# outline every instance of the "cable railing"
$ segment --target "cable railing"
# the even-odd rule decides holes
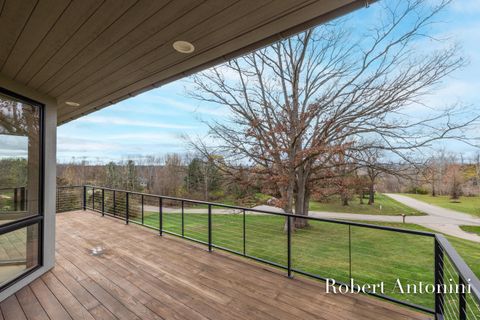
[[[56,212],[63,212],[83,209],[83,190],[84,190],[83,186],[58,186],[56,193]]]
[[[428,232],[346,221],[288,214],[209,202],[92,186],[60,187],[57,193],[57,212],[81,209],[94,211],[123,220],[126,224],[133,223],[157,230],[159,235],[170,234],[203,244],[210,250],[220,249],[283,269],[288,277],[298,274],[325,281],[326,289],[332,292],[359,291],[434,315],[436,319],[480,320],[480,281],[443,235]],[[299,223],[307,226],[296,228]]]
[[[470,319],[480,319],[480,281],[459,255],[446,238],[440,234],[436,234],[435,261],[436,284],[450,286],[456,290],[444,290],[443,294],[436,296],[435,313],[443,315],[441,319],[449,320],[452,319],[459,319],[463,320]]]

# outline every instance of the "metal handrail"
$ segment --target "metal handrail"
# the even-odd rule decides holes
[[[87,203],[87,189],[92,188],[92,209],[105,215],[125,220],[126,225],[130,222],[160,231],[160,235],[166,233],[175,235],[207,245],[209,251],[218,248],[287,270],[287,274],[290,278],[293,272],[318,279],[325,280],[325,278],[292,267],[291,258],[292,242],[291,231],[293,219],[303,219],[345,225],[349,225],[349,243],[351,239],[350,230],[351,226],[368,228],[434,238],[434,253],[435,263],[434,267],[435,285],[441,285],[444,281],[444,260],[447,256],[459,275],[459,283],[470,285],[473,298],[480,307],[480,281],[449,242],[443,235],[430,232],[412,230],[339,220],[305,216],[271,211],[197,200],[166,196],[88,185],[82,186],[65,186],[59,188],[83,188],[83,209],[89,209]],[[286,218],[287,238],[287,264],[285,265],[246,254],[245,247],[245,212],[263,213],[269,215],[282,216]],[[212,238],[212,207],[217,207],[238,210],[243,214],[243,253],[214,244]],[[184,234],[184,203],[207,205],[208,225],[208,241],[191,238]],[[163,229],[163,200],[177,201],[181,202],[182,223],[181,234]],[[426,312],[434,314],[436,319],[444,319],[444,293],[435,291],[435,310],[426,307],[403,301],[382,294],[367,292],[375,296]],[[159,213],[159,226],[155,227],[144,224],[144,197],[158,198]],[[125,193],[125,216],[116,215],[116,202],[114,202],[114,210],[113,215],[105,211],[105,191],[112,191],[114,201],[117,193]],[[129,195],[136,195],[141,197],[141,222],[130,219],[129,204]],[[462,320],[467,319],[465,308],[466,298],[466,292],[459,292],[459,299],[458,318]],[[101,209],[95,207],[96,191],[100,191],[101,203]],[[348,247],[351,251],[351,242]]]
[[[474,273],[471,269],[465,262],[447,239],[441,234],[435,234],[436,242],[440,245],[443,250],[443,253],[447,255],[450,260],[455,268],[459,276],[463,281],[465,283],[470,283],[472,295],[478,304],[480,304],[480,280]]]
[[[27,188],[24,186],[18,186],[14,187],[8,187],[0,188],[0,191],[13,190],[23,188]]]
[[[109,191],[124,192],[124,193],[140,195],[150,197],[166,199],[167,200],[178,201],[197,204],[210,205],[214,207],[218,207],[258,213],[268,214],[293,218],[332,223],[377,229],[402,233],[420,235],[430,237],[435,237],[435,233],[429,232],[405,229],[392,227],[375,225],[371,224],[340,220],[307,216],[299,215],[288,213],[284,213],[266,210],[224,204],[199,200],[157,195],[153,194],[131,191],[120,189],[115,189],[90,185],[86,185],[82,187],[108,190]]]

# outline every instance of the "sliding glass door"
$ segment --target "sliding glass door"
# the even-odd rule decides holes
[[[43,105],[0,88],[0,290],[10,285],[42,264],[43,196],[43,146],[42,142],[43,130]]]

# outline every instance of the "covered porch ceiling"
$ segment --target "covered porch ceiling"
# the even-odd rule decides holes
[[[0,0],[0,74],[54,98],[58,103],[58,124],[62,124],[127,98],[206,68],[352,11],[368,4],[369,0],[212,0],[208,1],[196,0],[84,0],[80,1],[56,0]],[[195,52],[184,54],[175,51],[171,45],[178,40],[190,41],[195,47]],[[75,106],[67,105],[71,101]]]

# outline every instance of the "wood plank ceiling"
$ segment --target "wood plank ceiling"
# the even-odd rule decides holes
[[[62,124],[109,105],[244,53],[366,5],[366,0],[168,0],[0,0],[0,74],[56,98],[59,104],[58,123]],[[196,46],[193,54],[182,54],[173,50],[172,43],[178,40],[187,40]],[[66,105],[66,101],[76,102],[80,106],[74,107]]]

